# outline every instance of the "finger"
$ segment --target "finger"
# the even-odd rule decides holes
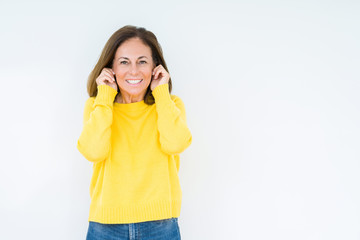
[[[108,75],[106,74],[107,72],[110,76],[114,75],[112,71],[112,69],[107,68],[103,68],[102,72],[100,73],[104,76]]]
[[[107,71],[105,72],[104,73],[104,74],[106,78],[107,79],[108,79],[113,82],[115,81],[115,80],[113,75]]]
[[[153,70],[152,75],[155,75],[156,71],[157,71],[158,67],[155,67]]]
[[[105,72],[109,74],[109,77],[110,75],[113,79],[114,78],[114,74],[115,75],[113,71],[111,70],[113,69],[105,69]]]
[[[156,66],[153,70],[154,75],[155,74],[157,70],[158,71],[160,68],[161,70],[162,65],[160,65]]]
[[[159,70],[155,72],[154,78],[157,79],[158,79],[159,74],[160,76],[161,70],[160,72]]]
[[[161,69],[160,71],[159,69],[158,75],[160,75],[161,73],[162,77],[166,77],[168,74],[165,69]]]
[[[110,68],[106,68],[106,71],[113,75],[115,75],[114,71]]]

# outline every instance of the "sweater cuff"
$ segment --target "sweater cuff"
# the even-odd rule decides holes
[[[152,93],[155,99],[155,101],[158,101],[163,102],[163,98],[166,102],[166,100],[164,99],[171,100],[171,97],[169,91],[169,86],[167,82],[166,84],[162,84],[157,86],[153,89]]]
[[[117,91],[113,88],[105,84],[101,84],[103,85],[98,85],[97,88],[98,92],[94,102],[94,104],[100,104],[104,105],[105,104],[110,104],[112,107],[115,98],[117,94]]]

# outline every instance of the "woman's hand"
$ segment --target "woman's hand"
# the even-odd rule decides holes
[[[151,90],[152,90],[159,85],[163,84],[167,84],[169,82],[170,76],[169,74],[162,65],[159,65],[153,69],[153,78],[150,86]]]
[[[96,81],[97,85],[107,85],[113,88],[117,91],[118,91],[118,87],[116,82],[115,79],[113,70],[110,68],[103,68],[101,73],[100,74],[97,78]]]

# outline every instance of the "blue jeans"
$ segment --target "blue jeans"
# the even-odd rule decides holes
[[[126,224],[104,224],[96,222],[89,221],[89,225],[86,240],[181,240],[180,231],[178,223],[178,218],[171,218],[159,220],[142,222]]]

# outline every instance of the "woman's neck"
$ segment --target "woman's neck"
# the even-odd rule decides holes
[[[123,104],[127,104],[132,103],[139,102],[143,100],[144,100],[144,96],[140,97],[142,96],[134,97],[136,96],[129,96],[125,97],[122,95],[118,94],[115,99],[115,102]]]

